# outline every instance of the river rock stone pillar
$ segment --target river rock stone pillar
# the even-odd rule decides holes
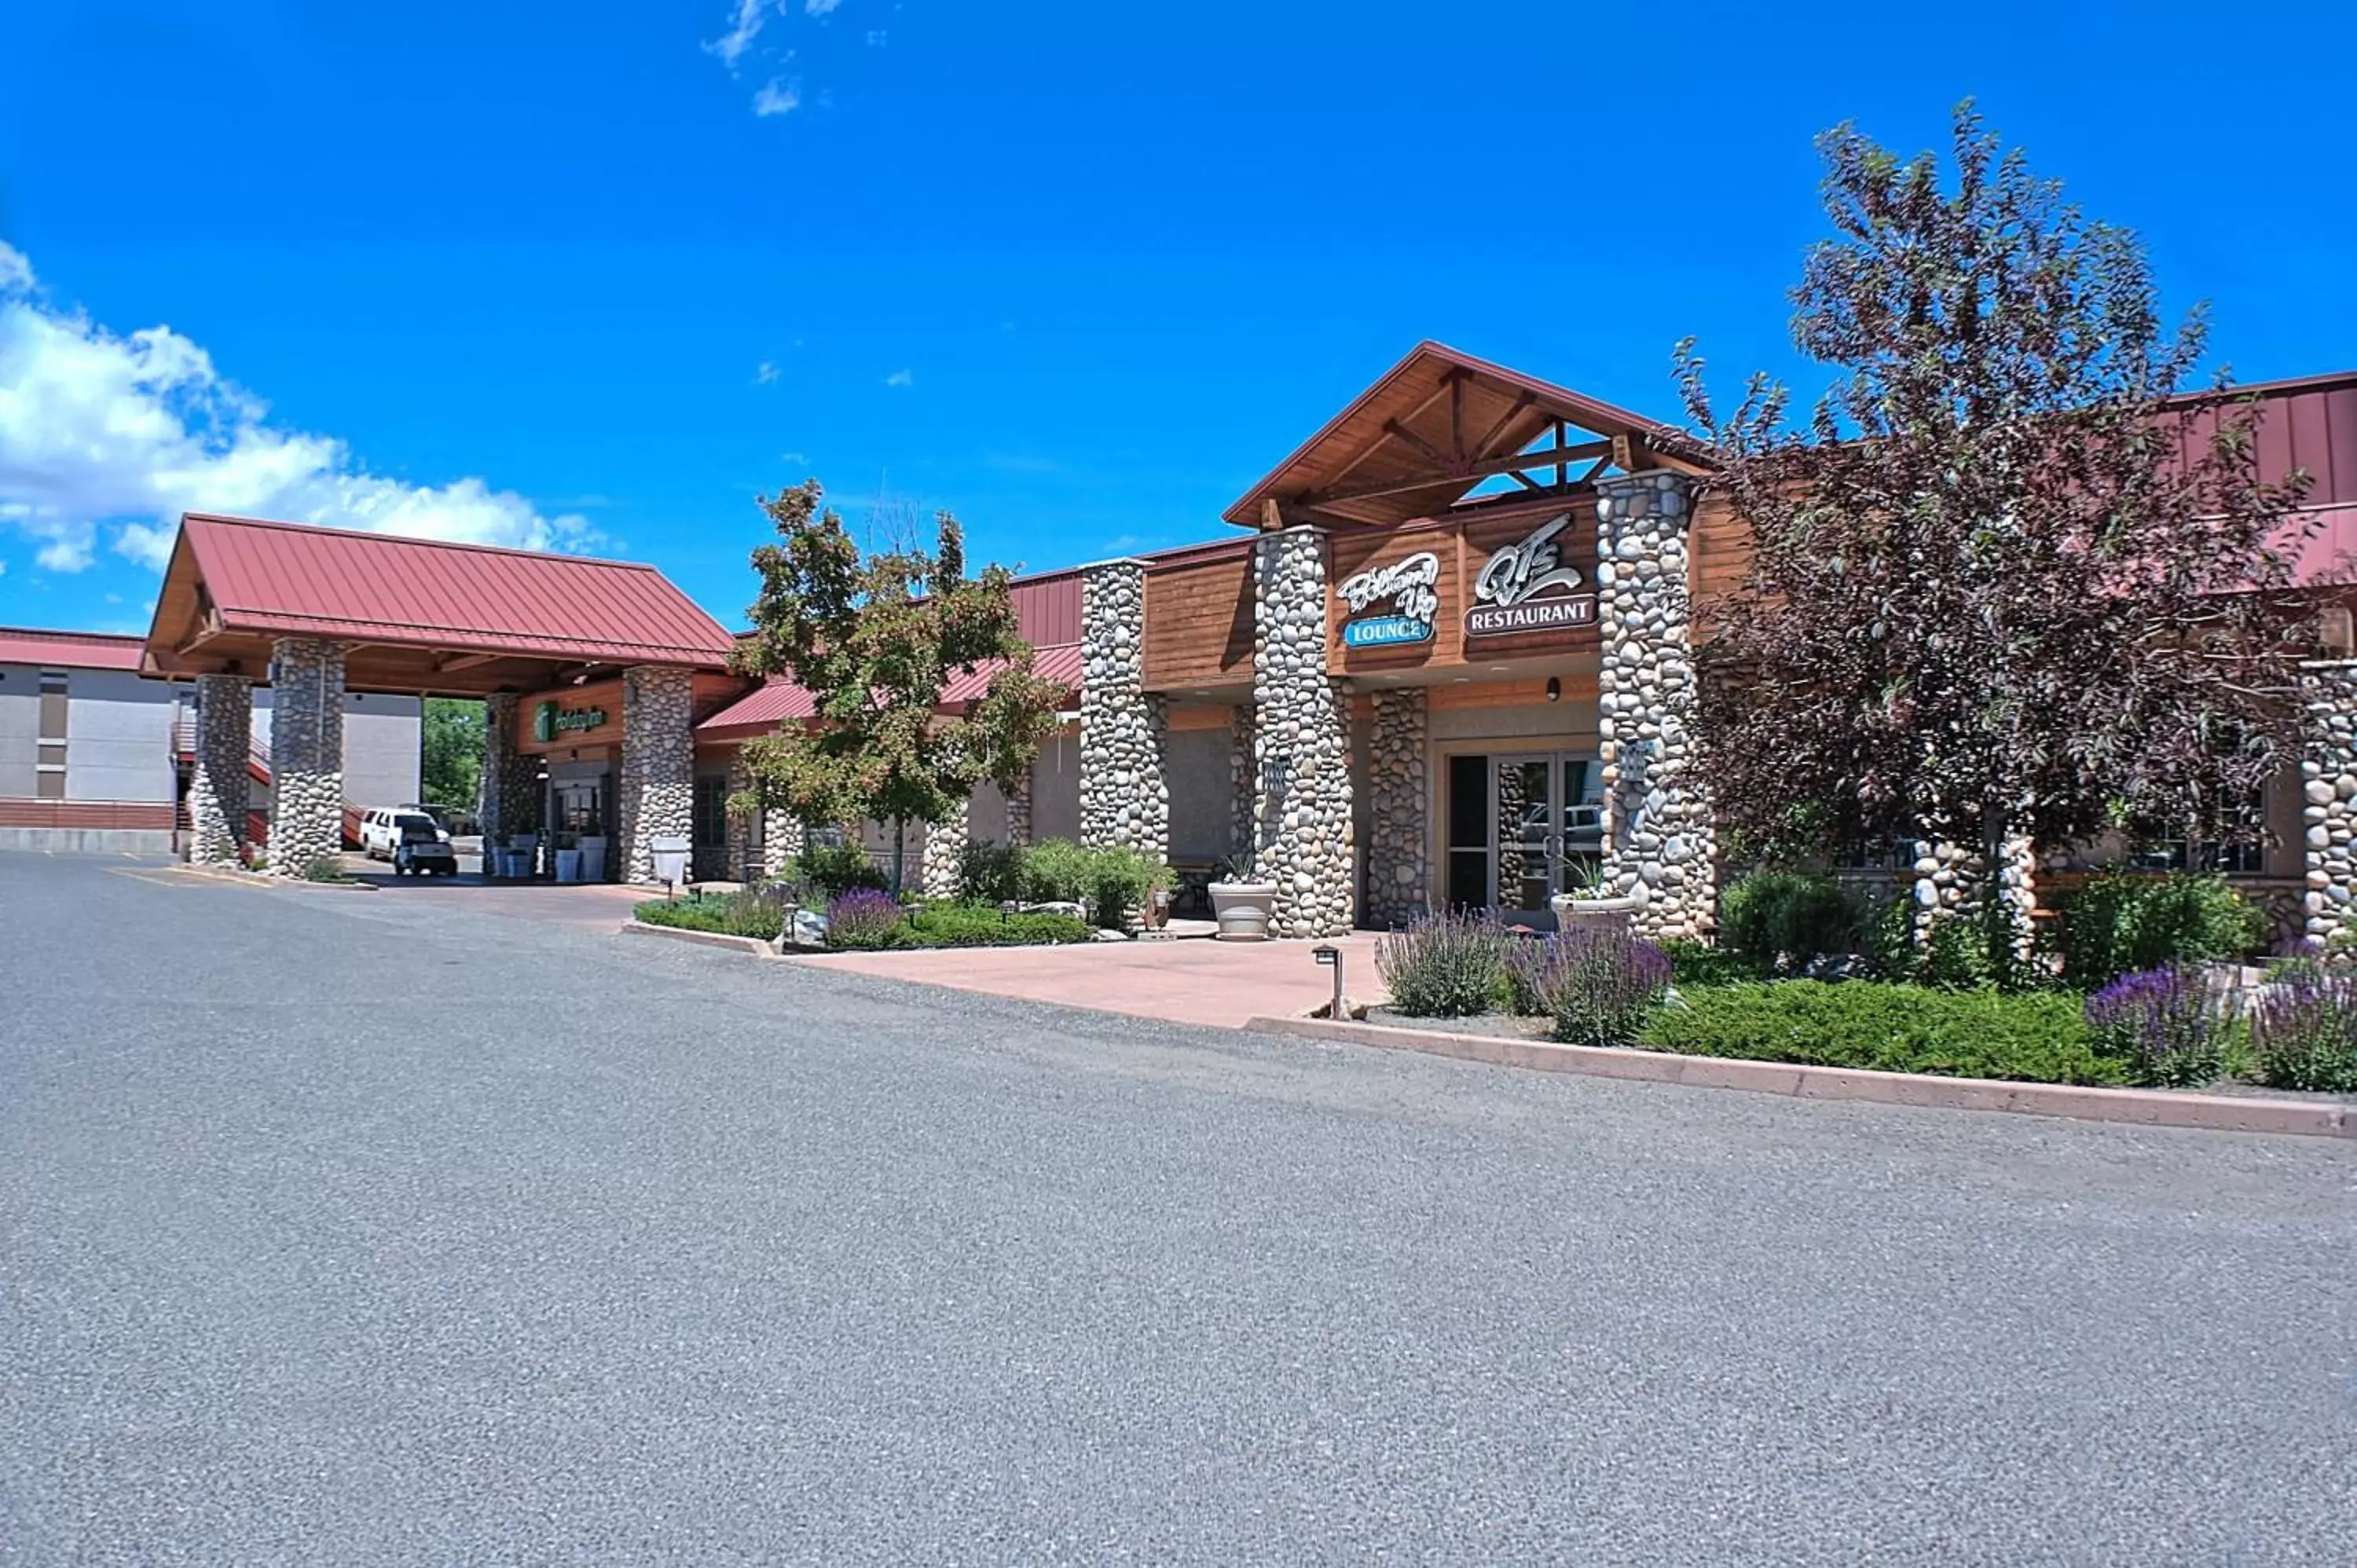
[[[926,824],[920,859],[920,886],[928,898],[954,898],[959,892],[961,859],[970,835],[970,800],[960,800],[942,822]]]
[[[1429,912],[1429,811],[1427,692],[1422,687],[1374,692],[1368,757],[1370,831],[1364,918],[1369,925],[1388,929],[1401,929]]]
[[[196,865],[236,866],[242,863],[242,848],[246,839],[251,800],[252,701],[250,678],[232,674],[207,674],[195,681],[196,714],[188,805],[191,831],[188,859]]]
[[[1246,881],[1255,875],[1257,804],[1259,790],[1256,710],[1249,702],[1232,709],[1230,741],[1230,771],[1232,814],[1230,852],[1234,876]]]
[[[771,876],[782,876],[802,854],[806,843],[803,822],[790,811],[780,808],[769,808],[761,811],[761,863],[764,873]]]
[[[1314,528],[1297,527],[1265,534],[1256,542],[1254,700],[1258,785],[1254,798],[1256,875],[1276,886],[1270,934],[1282,937],[1319,937],[1347,933],[1354,924],[1352,789],[1349,763],[1349,701],[1327,667],[1328,601],[1325,541]]]
[[[487,874],[490,869],[488,857],[501,836],[537,831],[540,799],[534,758],[520,750],[519,696],[512,693],[493,693],[485,700],[485,746],[479,806]]]
[[[1688,556],[1693,483],[1682,475],[1650,470],[1598,481],[1598,580],[1601,648],[1599,731],[1604,791],[1603,879],[1607,894],[1647,899],[1632,923],[1640,933],[1658,940],[1706,935],[1715,922],[1716,832],[1695,746],[1697,682],[1690,646]]]
[[[319,861],[333,859],[341,851],[344,804],[343,750],[346,643],[291,637],[275,642],[272,666],[271,755],[274,803],[269,865],[276,875],[300,878]]]
[[[1168,705],[1165,696],[1143,689],[1144,563],[1122,559],[1085,567],[1082,570],[1083,674],[1081,687],[1080,792],[1082,839],[1089,846],[1126,845],[1162,859],[1168,856],[1168,801],[1165,758]]]
[[[1934,927],[1944,920],[1983,918],[1987,886],[1986,858],[1980,848],[1946,842],[1920,841],[1915,843],[1910,893],[1913,902],[1912,934],[1919,947],[1929,942]],[[2036,854],[2030,839],[2019,835],[2005,841],[1997,888],[2015,960],[2027,962],[2034,952],[2035,932],[2031,913],[2035,907]]]
[[[651,840],[657,837],[692,838],[694,798],[693,675],[685,669],[641,666],[626,670],[623,680],[623,732],[618,787],[619,859],[625,881],[651,884],[655,879]]]
[[[2301,764],[2306,883],[2302,903],[2305,935],[2311,944],[2328,943],[2357,918],[2357,662],[2333,661],[2306,665],[2301,672],[2305,714],[2305,745]]]

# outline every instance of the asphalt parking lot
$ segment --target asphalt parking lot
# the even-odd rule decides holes
[[[1485,1561],[2101,1564],[2357,1563],[2357,1145],[1773,1098],[1535,1074],[1061,1009],[491,914],[451,899],[197,884],[119,861],[0,854],[0,1560],[17,1563]]]

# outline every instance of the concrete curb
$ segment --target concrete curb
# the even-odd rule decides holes
[[[729,950],[757,957],[773,959],[779,956],[768,942],[761,939],[659,925],[631,919],[619,927],[621,933],[665,938]]]
[[[1425,1053],[1499,1066],[1808,1098],[1857,1100],[1923,1108],[2000,1112],[2133,1124],[2292,1135],[2357,1138],[2357,1115],[2339,1103],[1950,1078],[1602,1047],[1264,1015],[1242,1026],[1250,1031]]]
[[[325,891],[373,893],[378,890],[373,885],[357,880],[336,882],[316,882],[302,878],[277,876],[270,874],[242,871],[179,862],[158,869],[202,879],[245,886],[265,888],[298,888]]]

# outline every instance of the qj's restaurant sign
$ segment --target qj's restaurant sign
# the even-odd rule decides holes
[[[1465,615],[1465,632],[1469,638],[1539,633],[1594,624],[1598,602],[1579,567],[1563,562],[1557,537],[1571,521],[1567,513],[1545,522],[1518,542],[1497,550],[1488,559],[1474,585],[1475,604]]]
[[[1349,614],[1340,629],[1342,643],[1349,648],[1376,648],[1420,643],[1432,639],[1438,607],[1437,586],[1442,564],[1436,553],[1422,552],[1393,564],[1362,571],[1343,581],[1336,589]]]
[[[608,714],[602,706],[589,705],[567,708],[554,699],[540,701],[533,711],[533,738],[540,743],[554,743],[567,736],[597,729],[607,725]]]

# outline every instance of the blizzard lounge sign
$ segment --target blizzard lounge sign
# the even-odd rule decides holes
[[[1336,590],[1351,617],[1340,628],[1341,641],[1348,648],[1377,648],[1421,643],[1432,639],[1438,604],[1437,589],[1440,572],[1440,558],[1432,552],[1422,552],[1385,566],[1370,568],[1344,580]],[[1395,613],[1370,615],[1366,612],[1387,602]]]
[[[535,740],[544,743],[554,742],[564,735],[597,729],[605,725],[608,716],[602,707],[564,708],[555,699],[540,702],[535,710],[533,733]]]
[[[1593,625],[1598,605],[1594,594],[1581,591],[1586,580],[1579,568],[1563,563],[1555,538],[1571,521],[1567,512],[1546,522],[1518,542],[1493,552],[1476,580],[1474,591],[1476,604],[1465,616],[1465,632],[1469,638],[1535,633]]]

